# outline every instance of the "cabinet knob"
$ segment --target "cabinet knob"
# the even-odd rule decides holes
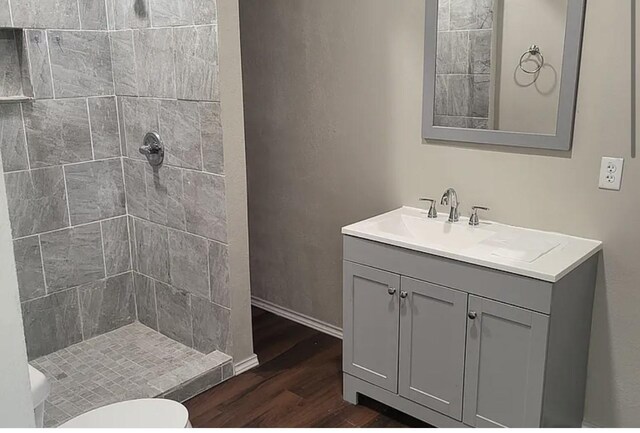
[[[388,294],[392,296],[396,294],[397,293],[397,289],[395,288],[389,288],[388,290]]]
[[[401,291],[400,296],[402,299],[406,299],[408,296],[408,292],[404,291]]]
[[[468,313],[468,315],[469,319],[474,320],[477,318],[477,313],[474,311],[472,311]]]

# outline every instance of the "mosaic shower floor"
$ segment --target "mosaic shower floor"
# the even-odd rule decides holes
[[[32,361],[31,365],[45,374],[51,382],[51,393],[45,405],[45,427],[55,427],[74,417],[93,409],[116,402],[140,398],[163,397],[179,401],[186,400],[233,376],[233,365],[231,357],[218,351],[205,355],[174,341],[139,323],[135,323]]]

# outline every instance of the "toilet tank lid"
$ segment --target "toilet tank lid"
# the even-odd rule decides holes
[[[49,395],[50,391],[50,384],[45,375],[36,369],[29,365],[29,372],[31,387],[32,396],[34,408],[38,406],[44,402]]]

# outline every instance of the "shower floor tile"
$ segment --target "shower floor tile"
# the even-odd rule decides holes
[[[45,404],[45,427],[55,427],[74,417],[93,409],[113,403],[126,400],[164,396],[180,400],[188,398],[233,376],[232,358],[218,351],[205,355],[181,344],[139,323],[135,323],[32,361],[31,365],[45,374],[51,383],[51,393]],[[202,378],[203,383],[198,383],[198,378]]]

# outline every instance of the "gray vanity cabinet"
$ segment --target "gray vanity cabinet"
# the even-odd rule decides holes
[[[345,347],[344,356],[344,371],[389,391],[396,393],[398,386],[399,307],[399,298],[400,276],[348,262],[344,265],[344,303],[350,307],[344,323],[344,340],[351,342]]]
[[[598,258],[595,254],[555,284],[454,261],[367,240],[344,236],[344,399],[357,405],[359,393],[368,396],[438,427],[578,427],[582,425],[590,329]]]
[[[465,345],[467,306],[467,294],[459,291],[404,277],[401,283],[402,292],[408,295],[401,302],[401,323],[400,342],[399,395],[461,421],[463,392]]]
[[[549,317],[545,315],[474,296],[469,296],[469,316],[467,327],[464,421],[466,425],[483,428],[515,427],[532,428],[540,426]]]

